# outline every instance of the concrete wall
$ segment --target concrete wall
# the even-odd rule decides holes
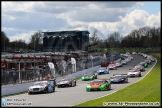
[[[1,86],[1,91],[2,89],[1,93],[1,96],[13,94],[21,92],[24,92],[28,90],[29,86],[33,85],[34,82],[30,82],[30,83],[17,84],[13,85],[7,85]],[[96,70],[99,69],[100,66],[96,66],[94,67],[80,71],[77,72],[66,76],[64,77],[76,77],[76,78],[80,77],[84,74],[90,72],[98,71]],[[59,77],[56,79],[56,83],[58,83],[62,78],[63,77]]]

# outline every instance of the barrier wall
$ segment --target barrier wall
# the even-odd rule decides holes
[[[30,82],[30,83],[17,84],[13,85],[7,85],[1,86],[1,91],[2,89],[1,94],[1,96],[3,96],[17,93],[22,92],[26,92],[24,91],[28,92],[27,91],[29,87],[29,86],[33,85],[34,82]],[[100,66],[96,66],[94,67],[80,71],[77,72],[63,77],[75,77],[77,78],[80,77],[84,74],[86,73],[93,72],[100,68]],[[56,80],[56,84],[57,83],[62,79],[62,77],[58,77]]]

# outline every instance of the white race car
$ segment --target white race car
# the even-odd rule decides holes
[[[47,80],[49,81],[40,81],[36,82],[31,86],[28,88],[28,94],[35,93],[41,93],[54,92],[55,90],[55,86],[53,82],[54,81]]]
[[[129,72],[127,74],[128,77],[141,77],[141,71],[140,71],[137,69],[129,69]]]
[[[125,60],[121,60],[122,65],[127,65],[127,61]]]
[[[117,66],[114,64],[109,64],[108,68],[111,70],[117,70]]]
[[[122,67],[122,64],[120,62],[116,62],[115,65],[118,67]]]

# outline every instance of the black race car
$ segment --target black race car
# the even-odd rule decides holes
[[[72,87],[76,86],[76,79],[74,78],[64,78],[58,83],[57,84],[58,89],[59,88],[64,87]]]
[[[97,79],[97,73],[87,73],[82,76],[82,81],[90,80]]]
[[[113,74],[113,77],[110,77],[111,83],[127,83],[128,82],[128,78],[127,74]]]

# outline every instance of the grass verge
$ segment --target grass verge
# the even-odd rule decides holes
[[[104,97],[93,100],[87,101],[87,102],[76,105],[75,106],[75,107],[94,106],[103,106],[103,102],[160,102],[158,103],[161,107],[161,86],[160,82],[161,71],[160,73],[161,62],[160,57],[156,56],[158,55],[153,55],[157,60],[157,64],[155,66],[145,78],[144,78],[136,83],[135,83],[124,88],[112,94],[108,95]],[[129,106],[123,106],[126,107],[131,107]],[[108,105],[105,106],[109,107]],[[110,107],[112,107],[111,105]]]

